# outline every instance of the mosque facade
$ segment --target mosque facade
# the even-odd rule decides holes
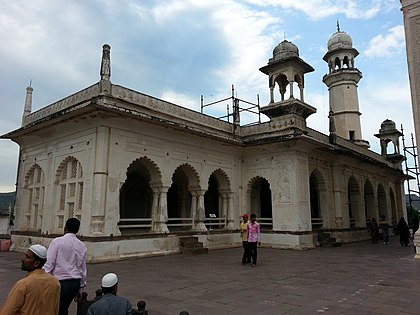
[[[328,71],[323,80],[329,90],[329,134],[324,134],[308,127],[305,120],[317,109],[304,101],[304,76],[315,69],[299,57],[298,47],[286,39],[273,49],[273,55],[260,70],[268,77],[270,102],[259,110],[268,117],[267,121],[249,125],[240,125],[240,108],[235,108],[233,122],[221,120],[112,83],[110,45],[103,45],[99,82],[32,113],[32,88],[28,86],[21,128],[2,136],[19,144],[20,148],[15,215],[15,229],[11,237],[15,250],[25,250],[29,244],[40,243],[47,246],[54,236],[62,234],[65,221],[72,216],[81,219],[79,237],[87,244],[89,261],[94,262],[180,252],[180,237],[193,235],[209,249],[242,246],[238,228],[242,213],[256,213],[262,226],[262,245],[273,248],[312,249],[326,239],[344,243],[368,239],[368,224],[371,218],[385,215],[392,224],[406,214],[403,183],[406,178],[401,168],[402,157],[399,147],[400,134],[392,120],[385,119],[376,135],[381,144],[381,155],[369,150],[369,143],[362,138],[357,86],[363,74],[356,68],[357,51],[353,46],[351,36],[338,29],[328,42],[328,49],[324,57]]]

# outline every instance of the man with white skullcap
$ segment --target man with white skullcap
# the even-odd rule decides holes
[[[114,273],[109,273],[103,276],[101,284],[102,290],[104,295],[101,299],[91,305],[88,310],[87,315],[132,315],[132,307],[130,302],[126,299],[122,297],[116,295],[118,288],[118,276]]]
[[[60,283],[55,277],[45,272],[42,268],[46,262],[47,254],[47,249],[41,245],[37,244],[29,247],[21,261],[21,270],[28,271],[28,275],[15,283],[10,292],[4,305],[0,311],[2,315],[26,314],[37,315],[58,315],[60,296]]]

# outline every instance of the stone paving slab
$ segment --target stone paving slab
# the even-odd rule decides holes
[[[420,259],[415,259],[413,246],[401,247],[397,238],[391,238],[391,245],[373,244],[366,242],[346,244],[341,247],[321,248],[304,251],[278,250],[260,247],[258,265],[255,269],[249,265],[241,265],[242,248],[215,250],[203,255],[174,255],[125,260],[116,262],[88,265],[88,286],[86,290],[92,299],[96,290],[100,285],[100,279],[106,272],[115,272],[119,277],[119,295],[127,297],[134,306],[139,299],[145,299],[150,315],[177,315],[182,310],[187,310],[192,314],[210,315],[219,314],[288,314],[372,314],[377,315],[392,314],[420,314]],[[26,274],[20,270],[21,253],[7,252],[0,252],[0,305],[4,302],[12,284]],[[75,314],[75,306],[73,302],[70,314]]]

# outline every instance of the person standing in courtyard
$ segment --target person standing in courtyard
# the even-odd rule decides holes
[[[59,280],[61,287],[59,315],[68,315],[68,309],[73,299],[75,299],[83,289],[86,284],[87,269],[86,268],[86,259],[87,249],[84,243],[77,238],[76,233],[78,233],[80,226],[80,221],[76,218],[71,218],[66,221],[64,232],[64,236],[58,237],[53,240],[50,245],[47,252],[47,262],[44,266],[44,270],[54,276]]]
[[[400,242],[401,246],[408,246],[408,245],[410,242],[410,235],[411,237],[410,231],[408,225],[405,220],[404,217],[401,217],[398,223],[398,230],[400,237]]]
[[[248,214],[244,214],[243,217],[243,221],[241,221],[240,226],[241,235],[243,248],[244,250],[242,258],[242,264],[245,265],[246,263],[250,263],[251,261],[247,239],[247,228],[249,223],[248,220]]]
[[[385,215],[382,215],[380,219],[379,224],[380,227],[382,232],[382,236],[383,244],[389,244],[389,225],[386,219]]]
[[[378,243],[379,235],[379,229],[378,224],[375,218],[374,217],[370,219],[372,220],[371,221],[369,226],[371,237],[371,239],[372,243],[376,244]]]
[[[26,277],[16,282],[12,288],[3,307],[0,310],[1,315],[29,314],[34,315],[57,315],[59,309],[60,289],[60,283],[55,277],[45,272],[42,268],[46,262],[47,254],[47,249],[41,245],[37,244],[29,247],[21,261],[21,269],[29,273]]]
[[[125,298],[117,296],[118,286],[118,276],[114,273],[109,273],[104,275],[102,279],[101,285],[103,293],[103,297],[91,305],[88,310],[87,315],[132,315],[132,307],[130,302]]]
[[[248,225],[247,230],[247,240],[248,248],[252,261],[252,266],[255,267],[257,262],[257,246],[261,246],[260,225],[256,220],[256,214],[252,213],[250,217],[251,221]]]

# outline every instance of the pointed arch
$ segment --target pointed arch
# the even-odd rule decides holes
[[[385,216],[387,220],[389,219],[388,216],[388,212],[386,198],[386,193],[384,187],[381,183],[379,183],[377,189],[378,207],[379,213],[379,217]]]
[[[197,191],[200,189],[199,184],[199,177],[197,172],[190,164],[186,163],[176,168],[173,174],[171,187],[169,189],[167,194],[168,212],[168,218],[186,218],[190,219],[193,215],[192,210],[192,190]],[[180,224],[184,222],[176,222]]]
[[[221,218],[225,223],[215,226],[220,228],[226,226],[226,217],[228,213],[229,201],[231,191],[229,178],[225,172],[221,169],[217,169],[213,171],[209,177],[207,190],[204,195],[204,199],[205,213],[206,218]]]
[[[162,182],[162,175],[160,170],[156,163],[149,158],[145,156],[140,158],[139,158],[132,162],[127,169],[126,175],[127,173],[127,175],[134,172],[145,172],[144,175],[148,177],[151,185],[160,185]]]
[[[152,215],[153,195],[154,196],[152,188],[162,186],[162,176],[157,164],[148,157],[144,156],[135,160],[128,166],[126,174],[126,179],[120,190],[120,219],[147,218],[148,220]]]
[[[44,181],[45,177],[42,168],[36,163],[31,166],[31,167],[25,176],[24,187],[23,187],[27,192],[24,199],[23,204],[24,211],[26,220],[25,227],[31,230],[41,230],[42,226],[42,221],[44,206],[45,185]]]
[[[348,185],[348,211],[350,227],[358,226],[363,225],[363,227],[366,223],[366,221],[365,218],[361,224],[360,202],[361,204],[360,190],[359,185],[355,177],[353,175],[349,178]]]
[[[58,192],[56,195],[58,199],[56,203],[58,209],[57,214],[56,229],[62,229],[66,220],[69,218],[75,217],[81,220],[83,203],[83,192],[84,186],[83,169],[79,160],[72,156],[67,156],[59,165],[56,171],[55,181],[56,191]]]
[[[372,183],[368,178],[365,182],[364,187],[364,200],[365,212],[366,222],[370,222],[372,218],[376,218],[377,221],[377,216],[375,204],[375,194]]]
[[[310,190],[310,203],[312,227],[312,229],[322,228],[328,221],[328,211],[323,211],[322,208],[328,209],[327,201],[328,202],[326,183],[323,176],[317,168],[312,171],[309,178]]]
[[[82,178],[83,176],[83,170],[81,164],[75,157],[71,156],[67,156],[60,164],[57,169],[56,172],[55,180],[55,184],[57,184],[63,179],[78,178]]]
[[[272,229],[272,194],[269,181],[265,178],[260,176],[252,177],[248,183],[247,195],[248,195],[250,209],[246,209],[246,212],[254,213],[260,218],[260,222],[264,227],[268,226]]]

